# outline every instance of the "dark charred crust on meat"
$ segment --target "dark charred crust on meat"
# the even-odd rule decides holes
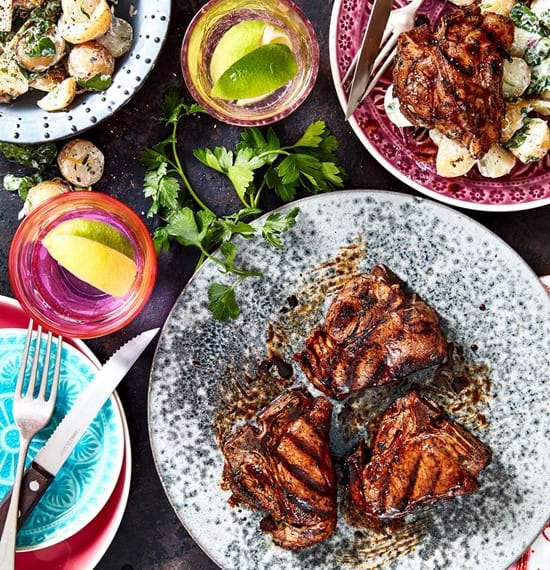
[[[386,410],[373,441],[371,458],[367,456],[365,444],[362,440],[348,459],[350,495],[355,507],[369,516],[384,519],[401,518],[422,507],[470,493],[478,489],[480,483],[475,479],[491,460],[491,452],[488,447],[458,423],[452,420],[434,403],[414,391],[394,401]]]
[[[304,350],[294,356],[309,380],[321,391],[336,399],[344,399],[352,393],[393,382],[402,377],[427,367],[441,364],[446,358],[447,344],[439,325],[439,318],[436,312],[430,307],[396,275],[384,266],[376,266],[369,273],[351,280],[336,296],[328,310],[323,326],[314,330],[306,340]]]
[[[234,505],[242,504],[269,513],[261,522],[261,529],[272,534],[275,543],[287,549],[301,549],[326,540],[334,532],[337,515],[337,493],[335,473],[329,446],[329,436],[332,406],[324,397],[314,398],[303,388],[295,388],[277,398],[257,414],[256,425],[246,424],[237,429],[225,439],[222,450],[225,458],[224,475],[222,486],[232,492],[230,503]]]
[[[413,125],[436,128],[444,134],[465,144],[474,158],[481,158],[493,144],[500,141],[501,134],[500,127],[504,111],[504,101],[502,91],[503,60],[513,41],[514,28],[510,18],[490,13],[482,14],[478,5],[454,10],[441,18],[434,33],[425,24],[401,34],[398,41],[393,77],[395,95],[399,101],[402,112]]]

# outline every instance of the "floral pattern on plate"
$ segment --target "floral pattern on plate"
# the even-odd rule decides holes
[[[482,178],[475,166],[466,176],[451,179],[443,178],[436,173],[435,164],[436,147],[428,136],[426,129],[398,129],[388,118],[384,108],[384,93],[392,81],[391,67],[359,108],[350,122],[360,140],[376,159],[392,174],[415,189],[436,199],[461,207],[479,210],[519,210],[537,207],[550,203],[550,153],[541,161],[525,165],[519,162],[510,175],[497,179]],[[372,6],[372,0],[336,0],[333,8],[330,39],[330,55],[333,77],[340,102],[344,108],[348,98],[340,84],[360,44]],[[437,20],[448,4],[442,0],[425,0],[418,14],[427,17],[432,24]],[[407,0],[395,0],[395,8],[405,5]]]
[[[113,401],[109,400],[75,448],[47,491],[18,534],[17,543],[19,549],[32,549],[63,540],[81,528],[98,513],[108,499],[120,473],[124,450],[124,439],[121,418]],[[13,420],[13,394],[27,332],[18,330],[3,330],[0,334],[0,496],[4,496],[13,484],[18,451],[18,433]],[[90,361],[74,348],[64,344],[58,394],[53,418],[49,425],[36,436],[31,443],[27,460],[28,465],[78,398],[81,391],[95,377],[95,368]],[[50,379],[54,371],[51,366]]]

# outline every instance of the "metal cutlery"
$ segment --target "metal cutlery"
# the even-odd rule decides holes
[[[396,10],[391,11],[388,17],[383,21],[385,13],[382,8],[375,14],[376,1],[366,30],[362,45],[355,56],[342,80],[342,84],[346,83],[352,74],[354,74],[346,116],[346,120],[350,118],[358,106],[369,94],[395,58],[397,41],[400,34],[414,27],[417,12],[424,0],[413,0],[409,4]],[[375,45],[376,37],[368,37],[371,27],[376,27],[378,33],[383,30],[381,38],[376,47],[376,52],[373,58],[371,45]],[[381,27],[382,21],[386,27]]]
[[[44,446],[38,453],[24,475],[21,491],[19,526],[21,526],[50,485],[70,454],[117,386],[160,330],[154,329],[142,333],[125,344],[113,354],[83,391],[72,408],[62,420]],[[0,527],[1,529],[7,511],[8,495],[0,506]]]
[[[61,360],[62,338],[58,336],[53,378],[48,397],[46,399],[46,389],[48,382],[52,341],[52,334],[48,332],[40,385],[36,384],[42,341],[42,327],[38,325],[30,376],[25,394],[23,394],[26,372],[33,332],[33,319],[29,323],[27,335],[14,395],[13,408],[14,419],[19,431],[19,454],[14,485],[4,527],[0,540],[0,565],[3,570],[13,569],[15,562],[15,552],[19,507],[20,492],[25,462],[30,442],[38,432],[50,422],[54,409],[57,393]],[[36,389],[38,393],[35,398]]]

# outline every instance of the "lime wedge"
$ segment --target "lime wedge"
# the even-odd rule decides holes
[[[132,259],[134,258],[134,250],[128,239],[119,231],[109,224],[96,220],[88,218],[74,218],[61,223],[52,230],[49,235],[69,235],[82,237],[100,243],[117,251]]]
[[[237,24],[228,30],[222,37],[215,49],[210,64],[210,72],[213,82],[216,82],[223,74],[228,69],[237,61],[261,45],[266,26],[266,22],[259,20],[246,20]]]
[[[289,82],[294,78],[298,71],[296,59],[288,46],[277,43],[262,46],[244,56],[227,69],[215,84],[212,90],[212,96],[227,100],[235,100],[251,98],[269,94],[273,92]]]
[[[115,297],[124,297],[130,290],[134,282],[137,272],[137,267],[134,260],[120,252],[99,242],[81,236],[56,234],[54,229],[42,240],[42,244],[53,258],[63,267],[79,279],[101,291]]]

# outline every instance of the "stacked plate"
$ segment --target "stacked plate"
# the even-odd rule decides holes
[[[115,393],[105,405],[58,474],[55,480],[17,535],[17,568],[25,570],[83,569],[95,567],[111,543],[118,528],[127,502],[131,471],[131,451],[126,420],[119,400]],[[18,437],[12,414],[12,397],[24,344],[28,320],[15,301],[0,296],[0,497],[4,496],[13,484],[18,448]],[[59,391],[52,423],[33,440],[27,460],[31,461],[78,397],[83,388],[92,380],[100,363],[82,341],[70,341],[64,345]]]

